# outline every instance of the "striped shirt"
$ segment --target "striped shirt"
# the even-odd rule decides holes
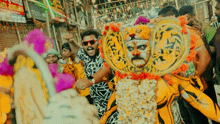
[[[211,25],[217,29],[220,25],[219,22],[215,22],[211,23]]]

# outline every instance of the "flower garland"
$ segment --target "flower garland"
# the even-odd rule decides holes
[[[156,94],[155,93],[157,86],[156,87],[157,82],[155,79],[147,80],[149,79],[139,80],[129,79],[128,75],[127,77],[120,80],[116,85],[117,88],[116,93],[116,103],[119,107],[117,109],[119,113],[118,118],[118,124],[122,124],[139,123],[154,124],[157,110]]]
[[[161,77],[157,75],[154,75],[150,73],[141,72],[139,75],[133,72],[129,72],[131,73],[129,75],[125,73],[126,74],[121,74],[118,70],[117,72],[116,70],[115,75],[117,79],[117,81],[125,78],[130,77],[130,79],[135,80],[142,80],[147,79],[152,80],[152,79],[157,80]]]
[[[0,63],[0,123],[5,123],[7,119],[7,115],[11,110],[11,104],[13,101],[10,97],[11,94],[13,94],[13,89],[12,87],[13,83],[13,79],[12,77],[14,73],[13,70],[13,66],[8,65],[7,62],[7,55],[6,55],[4,56],[3,57],[3,62]],[[5,53],[7,52],[5,51],[4,51]]]

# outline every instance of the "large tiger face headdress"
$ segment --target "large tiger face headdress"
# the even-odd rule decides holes
[[[128,59],[130,60],[132,64],[140,68],[145,66],[147,63],[149,59],[150,55],[150,42],[151,30],[148,26],[144,25],[139,26],[141,25],[137,26],[128,28],[127,27],[123,33],[125,38],[124,40],[127,50],[126,49]]]

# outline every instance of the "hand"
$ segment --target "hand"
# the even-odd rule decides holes
[[[78,79],[75,85],[76,88],[80,90],[86,90],[84,89],[91,87],[89,86],[93,85],[92,81],[91,81],[87,79]]]

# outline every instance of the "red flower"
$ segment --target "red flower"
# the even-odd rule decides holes
[[[182,64],[179,69],[180,71],[184,72],[188,70],[189,66],[186,64]]]
[[[119,71],[115,71],[115,76],[118,77],[119,77],[120,73]]]
[[[105,25],[105,30],[108,30],[109,28],[109,26],[107,25]]]
[[[101,53],[101,58],[105,59],[104,58],[104,54],[102,53]]]
[[[110,66],[105,62],[103,62],[104,67],[108,68]]]
[[[103,35],[106,35],[106,31],[103,31]]]
[[[146,79],[146,76],[144,72],[143,71],[140,75],[139,73],[139,78],[142,79]]]
[[[130,73],[131,79],[138,80],[139,80],[139,76],[133,72]]]
[[[125,73],[123,76],[122,74],[122,78],[126,78],[124,77],[129,76]]]
[[[116,24],[120,27],[121,27],[121,24],[119,23]]]

